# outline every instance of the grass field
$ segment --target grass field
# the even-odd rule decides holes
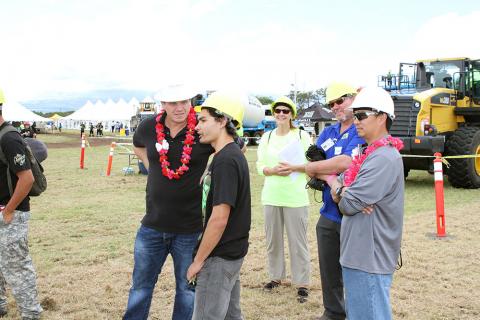
[[[98,146],[86,148],[85,170],[79,170],[80,142],[77,135],[50,135],[38,136],[50,146],[49,157],[44,163],[49,184],[48,190],[40,197],[32,199],[32,219],[30,223],[30,246],[38,277],[39,296],[45,310],[43,319],[120,319],[126,305],[133,264],[133,241],[145,208],[145,189],[146,177],[140,175],[124,176],[121,169],[128,164],[127,156],[115,155],[111,177],[105,177],[109,143],[91,143]],[[445,193],[446,223],[448,238],[440,240],[435,238],[435,202],[432,176],[427,173],[413,171],[406,184],[406,215],[402,250],[404,267],[395,274],[392,292],[394,319],[480,319],[480,228],[477,223],[480,213],[480,190],[453,189],[446,182]],[[319,275],[315,233],[315,226],[320,205],[311,197],[309,228],[312,270],[312,290],[308,302],[301,304],[296,301],[296,290],[288,284],[271,293],[262,291],[263,284],[268,280],[263,226],[263,214],[260,199],[263,178],[257,175],[255,170],[256,148],[247,151],[251,177],[253,215],[250,250],[242,269],[242,307],[246,319],[310,319],[322,311],[322,295]],[[157,285],[150,314],[151,319],[170,319],[173,306],[174,282],[170,258],[165,265]],[[6,319],[19,319],[14,300],[10,294],[9,301],[10,312]]]

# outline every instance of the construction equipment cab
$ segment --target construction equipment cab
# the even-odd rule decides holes
[[[395,104],[395,113],[396,117],[390,132],[393,136],[400,137],[404,142],[405,146],[401,153],[408,155],[433,155],[436,151],[448,156],[466,156],[462,158],[447,159],[451,166],[445,171],[452,186],[464,188],[480,188],[480,60],[472,60],[468,58],[453,58],[449,59],[421,60],[414,63],[401,63],[398,74],[391,76],[393,82],[389,83],[384,82],[385,77],[379,77],[379,85],[390,92]],[[410,169],[433,171],[432,158],[411,157],[405,156],[404,160],[405,176],[407,176]]]

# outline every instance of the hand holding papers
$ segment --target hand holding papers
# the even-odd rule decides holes
[[[299,165],[305,163],[305,159],[304,152],[301,142],[298,140],[293,140],[288,144],[286,145],[284,149],[279,152],[279,158],[281,162],[285,162],[291,165]],[[297,179],[300,173],[296,172],[292,172],[289,176],[293,180]]]

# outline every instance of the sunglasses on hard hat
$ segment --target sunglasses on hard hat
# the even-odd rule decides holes
[[[284,115],[290,114],[291,110],[289,109],[283,109],[275,108],[274,111],[276,114],[280,114],[281,113],[286,114]]]
[[[361,121],[366,119],[370,116],[379,114],[377,113],[379,112],[369,111],[363,111],[361,112],[354,112],[353,115],[354,119]]]

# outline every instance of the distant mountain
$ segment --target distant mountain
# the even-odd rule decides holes
[[[24,106],[33,111],[39,111],[45,113],[58,111],[62,112],[69,111],[74,111],[80,108],[89,100],[94,103],[98,100],[105,102],[110,98],[115,102],[122,98],[127,102],[134,97],[140,101],[144,99],[147,95],[153,98],[154,93],[150,91],[134,90],[125,90],[118,89],[114,90],[98,90],[75,94],[60,94],[56,97],[52,98],[35,100],[21,101]]]

